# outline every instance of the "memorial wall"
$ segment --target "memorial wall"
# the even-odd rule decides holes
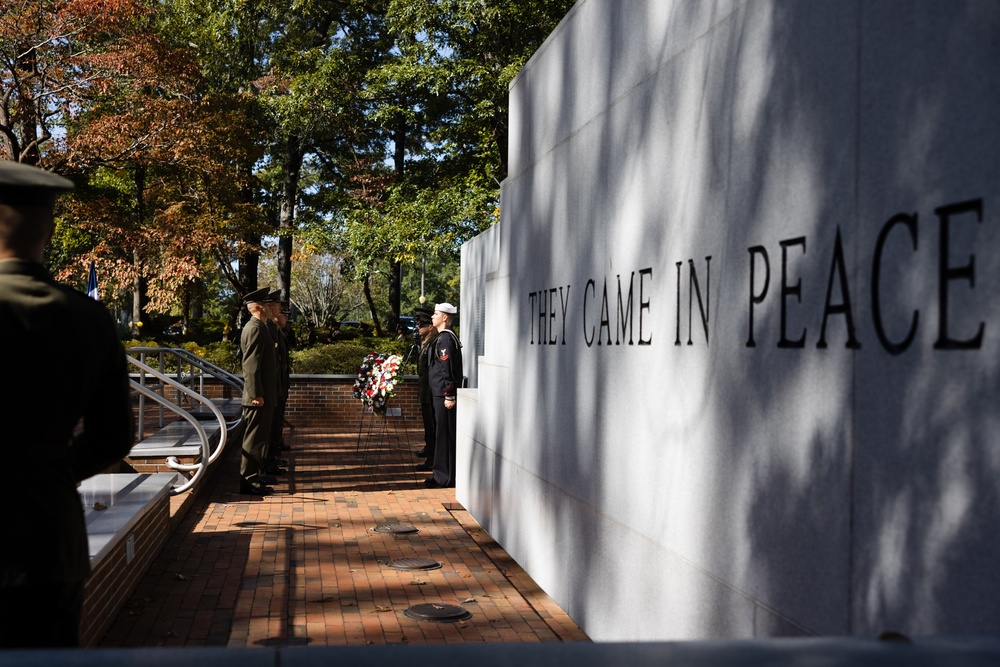
[[[502,187],[500,224],[463,248],[463,334],[472,383],[459,399],[459,502],[596,641],[792,635],[875,635],[888,629],[912,635],[996,634],[1000,627],[1000,53],[1000,4],[991,0],[801,0],[580,0],[511,84],[510,172]]]

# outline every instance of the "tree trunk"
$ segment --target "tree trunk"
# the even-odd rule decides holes
[[[363,281],[363,292],[369,308],[373,321],[376,337],[381,337],[382,335],[379,319],[374,302],[371,295],[370,282],[370,277],[366,275]]]
[[[390,335],[394,335],[401,315],[401,289],[402,267],[400,262],[390,258],[390,269],[388,279],[388,298],[389,302],[388,329]],[[404,173],[405,165],[405,150],[407,129],[405,120],[401,115],[397,120],[393,134],[394,144],[394,169],[397,179],[401,181]]]
[[[390,309],[388,317],[388,330],[390,337],[395,335],[401,312],[401,293],[402,263],[393,260],[390,264],[388,289],[389,305]]]
[[[260,255],[259,249],[260,245],[260,237],[248,232],[243,238],[246,250],[239,255],[238,262],[239,266],[238,277],[242,292],[236,295],[237,299],[232,317],[237,331],[241,330],[249,315],[242,303],[242,297],[258,288],[259,263]]]
[[[137,272],[133,280],[133,291],[131,325],[131,333],[134,338],[138,338],[148,323],[148,317],[146,313],[146,307],[148,303],[148,279],[142,273],[142,257],[137,249],[133,253],[133,262]],[[146,335],[153,335],[148,331]]]
[[[204,317],[205,288],[202,279],[198,279],[196,282],[192,283],[191,316],[192,320],[202,320]]]
[[[235,340],[239,340],[241,329],[249,314],[242,304],[242,296],[257,289],[261,239],[259,234],[251,231],[245,231],[241,233],[242,248],[237,257],[237,270],[234,277],[227,257],[221,255],[218,259],[221,269],[233,286],[236,293],[229,315],[229,328]],[[242,161],[238,166],[240,184],[239,198],[242,203],[250,205],[254,203],[254,190],[251,185],[252,163]]]
[[[139,337],[142,332],[142,327],[148,323],[145,310],[148,299],[148,282],[142,266],[142,256],[137,248],[133,253],[133,261],[136,273],[133,283],[132,324],[132,337]],[[136,227],[141,229],[144,224],[145,214],[145,167],[136,165],[133,175],[134,179],[135,211]]]
[[[279,236],[277,252],[277,288],[281,295],[281,301],[288,302],[290,297],[291,275],[291,259],[293,248],[292,232],[295,226],[297,195],[303,157],[302,143],[298,135],[293,135],[287,140],[283,165],[283,186],[280,206],[278,230]]]
[[[16,120],[20,143],[16,148],[12,147],[12,152],[16,150],[13,159],[24,164],[37,165],[40,157],[38,146],[38,125],[41,120],[38,116],[35,96],[30,83],[21,83],[20,90],[21,99],[19,113],[15,112],[14,117],[21,116]],[[15,67],[22,79],[29,81],[37,76],[38,72],[36,49],[32,46],[26,49],[18,48],[17,52],[23,54],[17,57]]]

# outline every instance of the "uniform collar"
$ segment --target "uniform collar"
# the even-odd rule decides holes
[[[47,269],[41,264],[33,261],[21,259],[7,259],[5,260],[0,260],[0,275],[10,275],[14,274],[27,275],[41,279],[50,280],[51,276]]]

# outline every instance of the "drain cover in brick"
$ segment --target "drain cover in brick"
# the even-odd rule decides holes
[[[411,525],[399,524],[383,524],[381,525],[377,525],[372,531],[378,533],[401,534],[412,534],[419,533],[419,529]]]
[[[454,622],[464,620],[471,618],[472,614],[463,607],[455,605],[428,603],[409,607],[403,611],[404,616],[417,620],[441,622]]]
[[[409,570],[428,570],[442,568],[442,564],[430,558],[404,558],[391,560],[387,563],[392,569]]]

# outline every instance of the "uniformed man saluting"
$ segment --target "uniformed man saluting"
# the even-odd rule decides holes
[[[455,487],[455,477],[457,390],[463,382],[463,367],[460,341],[451,328],[458,309],[450,303],[436,304],[431,320],[438,334],[433,345],[434,352],[430,359],[429,370],[429,382],[435,416],[435,443],[433,466],[433,476],[424,483],[431,488]]]
[[[268,329],[266,320],[269,316],[270,290],[261,288],[246,295],[243,300],[251,316],[241,333],[242,368],[244,376],[244,385],[242,399],[244,422],[245,426],[240,473],[240,493],[261,496],[271,495],[272,488],[264,484],[261,478],[265,473],[265,457],[278,395],[276,349],[276,343]]]
[[[3,509],[4,546],[0,551],[0,648],[37,647],[70,647],[78,645],[85,576],[89,574],[89,547],[77,482],[103,471],[127,454],[133,443],[134,433],[125,355],[110,314],[99,302],[53,281],[42,263],[44,249],[54,231],[53,212],[57,194],[73,189],[73,182],[37,168],[0,160],[0,347],[4,355],[4,380],[0,385],[0,415],[3,431],[0,439],[6,459],[18,463],[0,486],[0,505]]]

